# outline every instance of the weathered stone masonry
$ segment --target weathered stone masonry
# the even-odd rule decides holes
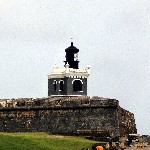
[[[82,97],[52,97],[40,99],[24,100],[23,101],[14,99],[13,101],[16,105],[12,107],[0,107],[0,131],[14,132],[19,131],[17,132],[30,131],[43,131],[50,132],[56,134],[66,134],[71,135],[79,131],[101,131],[108,132],[112,137],[121,136],[128,133],[136,133],[136,130],[134,116],[133,114],[121,108],[118,101],[113,99],[94,98]],[[121,120],[126,120],[126,124],[122,125],[123,121]]]

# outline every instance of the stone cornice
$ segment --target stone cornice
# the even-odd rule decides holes
[[[54,64],[53,71],[48,74],[48,79],[53,78],[62,78],[66,77],[81,78],[87,78],[90,74],[90,67],[88,66],[84,69],[77,69],[69,68],[68,64],[65,64],[67,65],[63,68],[61,69],[57,67],[59,66],[55,65]]]

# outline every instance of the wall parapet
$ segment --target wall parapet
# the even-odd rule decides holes
[[[97,97],[92,97],[92,98],[85,96],[76,96],[74,97],[55,97],[39,98],[33,99],[35,98],[24,98],[12,99],[8,99],[0,100],[0,110],[7,110],[7,108],[17,108],[34,109],[45,108],[49,107],[49,109],[54,107],[58,108],[59,107],[66,108],[70,108],[75,107],[73,108],[79,107],[83,107],[81,108],[88,107],[118,107],[119,105],[119,104],[118,100],[105,98]]]

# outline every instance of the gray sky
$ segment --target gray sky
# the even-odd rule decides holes
[[[73,37],[75,46],[80,49],[79,57],[80,63],[80,68],[84,68],[88,63],[91,67],[91,74],[88,80],[88,96],[98,96],[118,99],[122,107],[134,113],[139,134],[150,134],[150,101],[149,103],[150,95],[150,49],[150,0],[0,0],[0,66],[1,70],[0,77],[0,98],[36,97],[43,97],[47,96],[47,74],[51,71],[54,64],[57,63],[59,67],[63,67],[63,62],[65,59],[65,53],[64,49],[70,45],[70,38]]]

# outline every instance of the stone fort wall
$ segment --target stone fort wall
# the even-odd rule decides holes
[[[112,99],[108,99],[97,97],[90,98],[88,97],[83,96],[79,97],[54,97],[31,99],[33,98],[19,99],[10,99],[0,100],[1,107],[0,108],[0,131],[9,132],[36,132],[34,131],[42,132],[49,132],[55,134],[63,134],[70,135],[77,134],[81,135],[83,134],[109,133],[113,137],[122,136],[129,133],[136,133],[136,127],[134,117],[134,115],[128,111],[125,110],[119,106],[118,100]]]

